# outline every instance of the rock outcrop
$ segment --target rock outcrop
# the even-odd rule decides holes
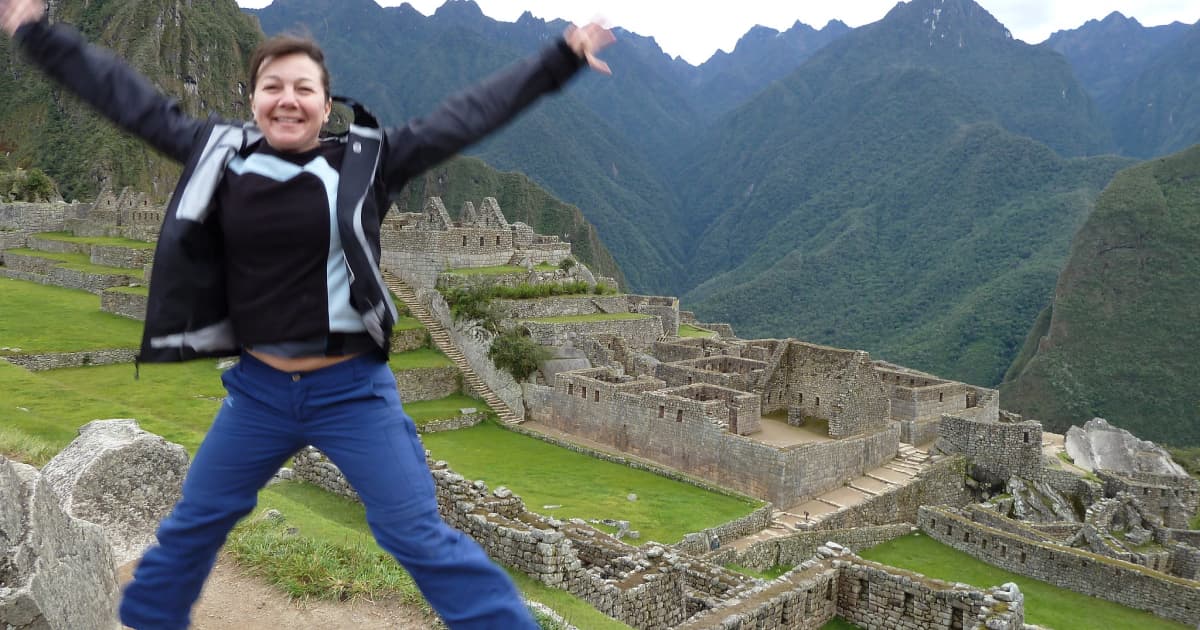
[[[1148,473],[1184,477],[1188,474],[1174,461],[1166,450],[1152,442],[1139,439],[1126,430],[1112,426],[1104,418],[1093,418],[1082,427],[1072,426],[1066,434],[1066,451],[1076,465],[1090,471],[1102,469],[1120,473]]]
[[[0,628],[19,630],[117,629],[116,612],[119,590],[114,556],[100,526],[71,517],[63,510],[56,495],[42,475],[34,467],[10,461],[0,455],[0,553]]]
[[[189,460],[184,448],[139,428],[135,420],[96,420],[82,427],[79,436],[43,468],[42,475],[60,498],[62,507],[68,514],[100,525],[107,535],[118,564],[123,564],[140,556],[146,547],[154,542],[154,533],[159,523],[179,499]]]

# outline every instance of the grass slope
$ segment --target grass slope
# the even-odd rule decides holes
[[[1061,630],[1091,630],[1102,627],[1109,630],[1183,629],[1187,626],[1156,617],[1152,614],[1077,593],[994,567],[917,532],[862,552],[861,557],[888,565],[911,570],[939,580],[965,583],[982,588],[1014,581],[1025,596],[1026,622]]]

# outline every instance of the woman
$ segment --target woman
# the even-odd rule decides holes
[[[438,515],[432,480],[412,421],[404,414],[386,357],[395,310],[379,272],[379,226],[392,194],[411,178],[498,128],[543,94],[560,88],[584,64],[608,74],[596,54],[614,40],[610,31],[596,24],[569,29],[558,43],[446,101],[430,117],[383,129],[364,108],[349,102],[355,118],[347,135],[322,139],[319,134],[331,111],[330,81],[321,50],[311,41],[287,37],[270,38],[253,54],[249,68],[253,124],[190,118],[142,77],[106,51],[86,44],[74,30],[46,22],[43,0],[0,0],[0,26],[42,70],[122,127],[184,165],[156,249],[140,361],[156,362],[241,354],[239,364],[222,376],[228,395],[191,464],[180,501],[158,529],[158,544],[145,553],[122,597],[120,619],[135,629],[186,628],[193,604],[231,527],[254,508],[258,491],[290,455],[310,443],[330,457],[360,494],[376,541],[407,569],[431,605],[452,628],[536,628],[512,583],[470,538],[447,526]]]

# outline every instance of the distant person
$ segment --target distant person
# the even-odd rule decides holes
[[[437,511],[433,482],[411,419],[404,413],[386,357],[391,329],[397,315],[379,271],[379,229],[390,198],[406,181],[494,131],[544,94],[558,89],[585,65],[607,74],[608,66],[594,56],[615,39],[609,30],[596,24],[569,28],[556,44],[444,102],[430,116],[396,127],[382,128],[364,108],[352,102],[353,123],[346,134],[328,139],[319,136],[331,112],[330,79],[321,50],[310,39],[271,37],[252,54],[248,72],[253,123],[193,119],[110,52],[87,44],[74,29],[46,22],[43,0],[0,0],[0,26],[42,70],[117,124],[185,166],[168,208],[155,254],[140,362],[164,362],[240,354],[240,362],[221,376],[228,394],[192,463],[179,502],[157,531],[158,543],[143,556],[120,603],[120,620],[136,629],[182,629],[231,527],[255,506],[258,492],[287,458],[307,444],[316,445],[337,464],[363,500],[375,539],[407,569],[431,605],[452,628],[536,628],[510,578],[468,537],[444,524]]]

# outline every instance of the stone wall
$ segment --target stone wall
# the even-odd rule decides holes
[[[817,527],[821,530],[836,530],[875,525],[883,525],[903,522],[916,523],[919,508],[923,505],[942,505],[961,506],[970,503],[972,498],[964,483],[966,463],[963,458],[953,457],[931,463],[915,477],[904,485],[886,490],[853,506],[843,508],[822,517]]]
[[[148,296],[143,294],[109,290],[100,293],[100,307],[102,311],[141,321],[145,320]]]
[[[629,296],[578,295],[580,296],[560,296],[529,300],[507,299],[493,299],[490,304],[503,318],[518,319],[569,316],[602,313],[621,313],[630,312]]]
[[[522,571],[544,584],[568,591],[585,600],[605,614],[634,627],[647,630],[663,630],[677,626],[688,617],[684,595],[686,565],[675,553],[650,543],[639,549],[633,548],[580,521],[562,522],[527,511],[522,501],[503,487],[490,492],[482,481],[472,482],[449,470],[443,461],[430,464],[441,514],[450,525],[472,536],[496,561]],[[335,466],[316,450],[309,447],[294,457],[295,477],[340,495],[357,498]]]
[[[810,531],[799,531],[783,536],[755,542],[747,549],[736,552],[726,561],[757,570],[766,571],[777,566],[794,567],[812,557],[821,545],[833,541],[854,552],[858,552],[909,534],[916,528],[909,522],[885,525],[860,527],[849,529]]]
[[[141,270],[131,270],[129,275],[113,274],[100,274],[65,268],[57,261],[24,254],[17,254],[10,251],[5,254],[6,276],[20,279],[34,279],[40,283],[87,291],[99,295],[104,289],[142,283]]]
[[[122,363],[133,363],[137,350],[133,349],[108,349],[63,353],[53,353],[30,355],[12,355],[1,357],[8,362],[34,372],[76,367],[117,364]]]
[[[390,351],[394,353],[400,353],[427,347],[429,343],[427,331],[423,328],[418,328],[394,331],[391,338]]]
[[[745,391],[751,391],[758,382],[767,366],[765,362],[724,355],[713,356],[680,361],[672,363],[661,363],[656,371],[655,376],[661,379],[669,386],[676,386],[695,383],[707,383],[723,387]]]
[[[59,231],[65,230],[65,220],[80,218],[91,208],[91,204],[38,203],[12,202],[10,203],[0,203],[0,228],[27,233]]]
[[[696,400],[658,391],[663,382],[649,377],[611,382],[598,378],[606,369],[558,373],[551,402],[552,412],[540,419],[553,428],[676,468],[683,472],[787,508],[804,499],[837,487],[896,456],[899,429],[893,424],[878,432],[835,441],[803,444],[781,448],[728,432],[728,405],[720,400]]]
[[[437,368],[418,368],[402,370],[396,373],[398,389],[401,400],[407,402],[434,400],[446,397],[461,392],[461,377],[457,367],[441,367]]]
[[[1014,476],[1035,480],[1041,479],[1043,466],[1042,441],[1042,425],[1036,421],[1004,422],[980,420],[947,415],[941,419],[937,448],[945,453],[962,454],[971,459],[977,475],[983,475],[994,481],[1003,482]]]
[[[712,549],[760,532],[771,525],[774,507],[768,503],[749,514],[729,522],[697,532],[686,534],[680,542],[673,546],[677,550],[683,553],[696,556],[702,556],[709,553]]]
[[[90,259],[93,264],[114,267],[137,269],[139,273],[144,265],[152,263],[154,252],[153,248],[139,248],[116,246],[92,245],[90,249]]]
[[[1146,510],[1155,515],[1161,517],[1165,526],[1169,528],[1187,529],[1189,520],[1200,510],[1200,482],[1190,477],[1180,477],[1147,473],[1121,473],[1105,470],[1097,470],[1096,474],[1103,482],[1105,496],[1111,497],[1123,492],[1135,496]]]
[[[778,365],[770,377],[765,390],[764,411],[796,408],[802,415],[828,419],[830,437],[840,438],[878,431],[890,424],[890,402],[881,380],[866,352],[832,348],[788,340]]]
[[[941,542],[1001,568],[1051,583],[1064,588],[1156,614],[1183,623],[1193,623],[1200,618],[1200,582],[1173,577],[1133,564],[1087,552],[1049,543],[1037,542],[975,522],[964,516],[948,509],[927,506],[920,509],[918,524],[924,532]]]
[[[543,345],[561,345],[570,338],[577,335],[583,335],[595,337],[614,336],[622,338],[630,348],[647,348],[664,335],[662,322],[658,317],[649,316],[644,318],[623,320],[607,320],[588,322],[566,322],[548,323],[523,320],[519,325],[527,330],[536,342]]]
[[[841,570],[838,582],[838,616],[866,630],[908,628],[986,628],[990,630],[1021,630],[1024,625],[1024,599],[1015,584],[983,591],[964,585],[947,583],[917,575],[893,573],[894,569],[872,562],[853,557],[843,564],[835,563]]]
[[[940,417],[935,419],[903,420],[898,422],[901,428],[900,441],[907,444],[916,445],[923,445],[932,443],[938,438],[940,427]]]
[[[477,425],[484,421],[487,414],[484,412],[476,412],[461,415],[455,418],[430,421],[417,425],[418,431],[422,433],[431,433],[449,431],[469,428]]]
[[[757,630],[763,628],[797,630],[819,630],[838,613],[838,583],[840,571],[823,562],[810,562],[771,581],[738,593],[736,598],[729,598],[721,605],[697,615],[675,630],[705,630],[718,628],[722,630]]]
[[[679,316],[678,299],[674,297],[662,296],[652,296],[630,295],[628,298],[630,311],[656,316],[660,318],[665,334],[673,336],[677,333],[679,325]],[[616,286],[615,282],[611,282],[611,286]]]

